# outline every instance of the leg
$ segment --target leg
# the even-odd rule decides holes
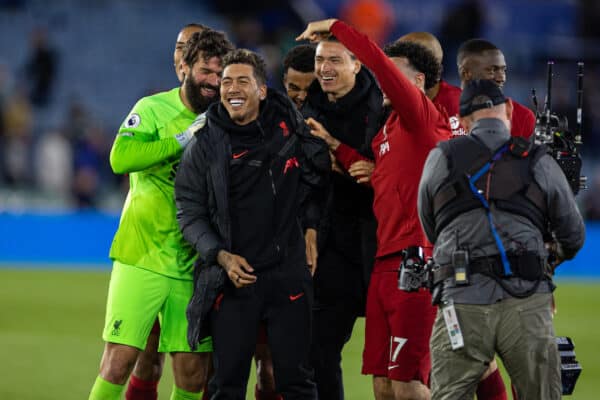
[[[256,346],[255,355],[257,382],[255,390],[255,396],[256,400],[280,400],[281,398],[275,390],[275,384],[273,372],[273,364],[271,354],[267,342],[266,328],[262,323],[259,329],[258,338]]]
[[[430,400],[430,391],[428,387],[424,385],[421,381],[414,380],[407,382],[391,380],[395,400]]]
[[[288,264],[274,274],[274,278],[269,297],[269,306],[266,310],[268,341],[272,353],[276,390],[285,400],[309,400],[317,398],[316,391],[308,361],[309,357],[313,299],[312,280],[305,261],[304,254],[300,254],[299,261]]]
[[[315,306],[313,314],[312,342],[311,347],[310,361],[314,371],[314,378],[320,399],[343,400],[344,396],[341,363],[341,355],[343,347],[350,338],[355,321],[363,307],[361,303],[362,281],[362,266],[350,263],[340,254],[331,248],[325,248],[319,256],[319,267],[314,277],[315,297]]]
[[[214,361],[215,374],[211,382],[214,389],[212,400],[241,400],[245,399],[246,388],[249,376],[251,363],[255,348],[257,331],[260,318],[260,303],[257,296],[258,285],[262,285],[263,275],[259,275],[257,282],[251,286],[239,289],[235,289],[231,283],[226,283],[225,291],[218,310],[213,310],[211,318],[211,334],[213,338],[214,351],[213,355]]]
[[[106,343],[101,362],[99,375],[108,382],[121,385],[125,384],[133,368],[140,350],[134,347],[113,343]]]
[[[187,332],[188,324],[185,312],[193,291],[193,283],[190,281],[168,278],[169,288],[169,293],[160,312],[161,322],[161,331],[158,349],[161,353],[170,353],[172,357],[172,364],[174,380],[174,385],[171,396],[171,400],[176,400],[192,398],[200,398],[200,394],[206,385],[208,365],[212,348],[212,339],[209,337],[202,339],[194,353],[187,342]]]
[[[165,359],[164,354],[158,352],[159,339],[160,335],[160,326],[157,319],[148,338],[146,348],[140,354],[133,370],[133,375],[139,379],[145,381],[152,381],[157,382],[161,378]]]
[[[502,317],[498,338],[498,351],[515,387],[520,400],[541,399],[555,400],[561,398],[560,360],[555,340],[552,317],[551,293],[537,293],[525,299],[510,299],[503,302]]]
[[[389,378],[381,376],[373,376],[373,389],[375,397],[375,400],[394,400],[394,394],[391,382]]]
[[[164,362],[164,353],[158,353],[158,349],[160,332],[160,326],[157,318],[148,338],[146,348],[139,355],[129,382],[126,393],[126,400],[156,400],[158,396],[157,387],[162,374]]]
[[[432,363],[431,376],[431,396],[433,400],[473,400],[477,384],[494,356],[495,328],[497,318],[494,306],[455,304],[457,316],[464,339],[465,346],[457,350],[452,350],[441,308],[437,313],[430,342]]]
[[[103,338],[106,343],[99,374],[89,399],[110,398],[113,394],[120,398],[120,393],[132,370],[141,349],[145,348],[148,335],[155,320],[159,309],[168,291],[168,285],[164,277],[158,274],[132,266],[115,262],[110,281]],[[110,388],[110,384],[122,386]],[[105,392],[111,390],[112,395]]]
[[[208,363],[210,359],[210,353],[195,353],[177,352],[172,354],[172,363],[175,386],[188,392],[196,393],[202,391],[206,383],[207,375]]]
[[[315,381],[320,398],[336,400],[344,399],[341,363],[341,355],[343,347],[350,337],[358,314],[353,307],[346,308],[341,305],[326,307],[313,311],[313,342],[311,348],[311,364],[314,369]]]
[[[492,361],[479,382],[477,389],[477,400],[508,400],[505,386],[497,366],[495,359]]]

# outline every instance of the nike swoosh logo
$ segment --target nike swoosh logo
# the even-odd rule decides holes
[[[391,365],[393,366],[388,366],[388,370],[391,370],[395,368],[399,367],[399,365]]]
[[[291,301],[295,301],[302,297],[304,294],[304,292],[302,292],[296,295],[290,295],[289,298]]]
[[[242,157],[250,151],[248,150],[246,150],[240,153],[235,153],[232,155],[233,159],[238,159]]]

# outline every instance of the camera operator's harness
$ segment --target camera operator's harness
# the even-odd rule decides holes
[[[456,259],[466,258],[466,276],[461,279],[455,269],[456,265],[434,266],[430,278],[430,284],[434,287],[448,278],[455,277],[456,284],[468,284],[468,274],[481,273],[494,279],[510,294],[515,297],[527,297],[535,292],[540,282],[547,277],[544,259],[535,253],[527,251],[511,254],[507,254],[494,222],[490,204],[494,204],[497,209],[527,218],[544,234],[547,230],[547,209],[545,195],[534,179],[533,166],[546,152],[545,146],[531,145],[525,138],[512,138],[493,153],[474,136],[466,136],[437,144],[448,160],[450,173],[438,192],[434,195],[433,204],[436,234],[440,233],[450,222],[463,213],[483,207],[490,225],[490,229],[499,252],[498,256],[475,258],[469,261],[467,257],[456,257]],[[502,278],[515,277],[537,282],[532,288],[522,293],[515,293],[503,283]]]

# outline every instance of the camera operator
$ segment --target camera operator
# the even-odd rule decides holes
[[[509,137],[512,106],[495,82],[487,80],[475,80],[467,83],[460,99],[461,122],[471,135],[441,143],[429,154],[419,188],[418,205],[421,222],[428,238],[434,243],[434,258],[437,266],[433,273],[434,299],[440,294],[440,306],[431,337],[432,373],[432,400],[472,398],[479,379],[497,352],[503,360],[520,399],[559,399],[561,395],[560,361],[554,337],[551,308],[552,268],[547,263],[548,254],[543,238],[547,228],[552,235],[559,260],[572,259],[584,243],[584,224],[567,181],[554,160],[543,149],[522,139]]]

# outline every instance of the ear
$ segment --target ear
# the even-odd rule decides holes
[[[260,85],[259,88],[259,98],[261,101],[266,99],[267,93],[267,86],[265,85]]]
[[[461,82],[466,82],[471,80],[472,79],[472,75],[470,71],[464,66],[460,66],[459,69],[459,77]]]
[[[425,74],[420,72],[417,72],[415,75],[414,79],[415,83],[416,86],[423,90],[425,90],[425,83],[426,77],[425,79]]]
[[[360,61],[357,59],[355,59],[354,62],[354,67],[353,71],[355,75],[359,73],[361,69],[362,65]]]
[[[183,75],[184,77],[190,74],[190,72],[191,68],[188,65],[188,64],[183,61],[181,61],[179,65],[179,69]]]
[[[511,99],[509,98],[506,103],[506,107],[505,105],[506,111],[506,116],[508,121],[512,121],[512,116],[514,108],[513,104]]]
[[[472,123],[472,119],[470,116],[467,116],[463,117],[459,117],[460,124],[465,130],[469,135],[470,133]]]

